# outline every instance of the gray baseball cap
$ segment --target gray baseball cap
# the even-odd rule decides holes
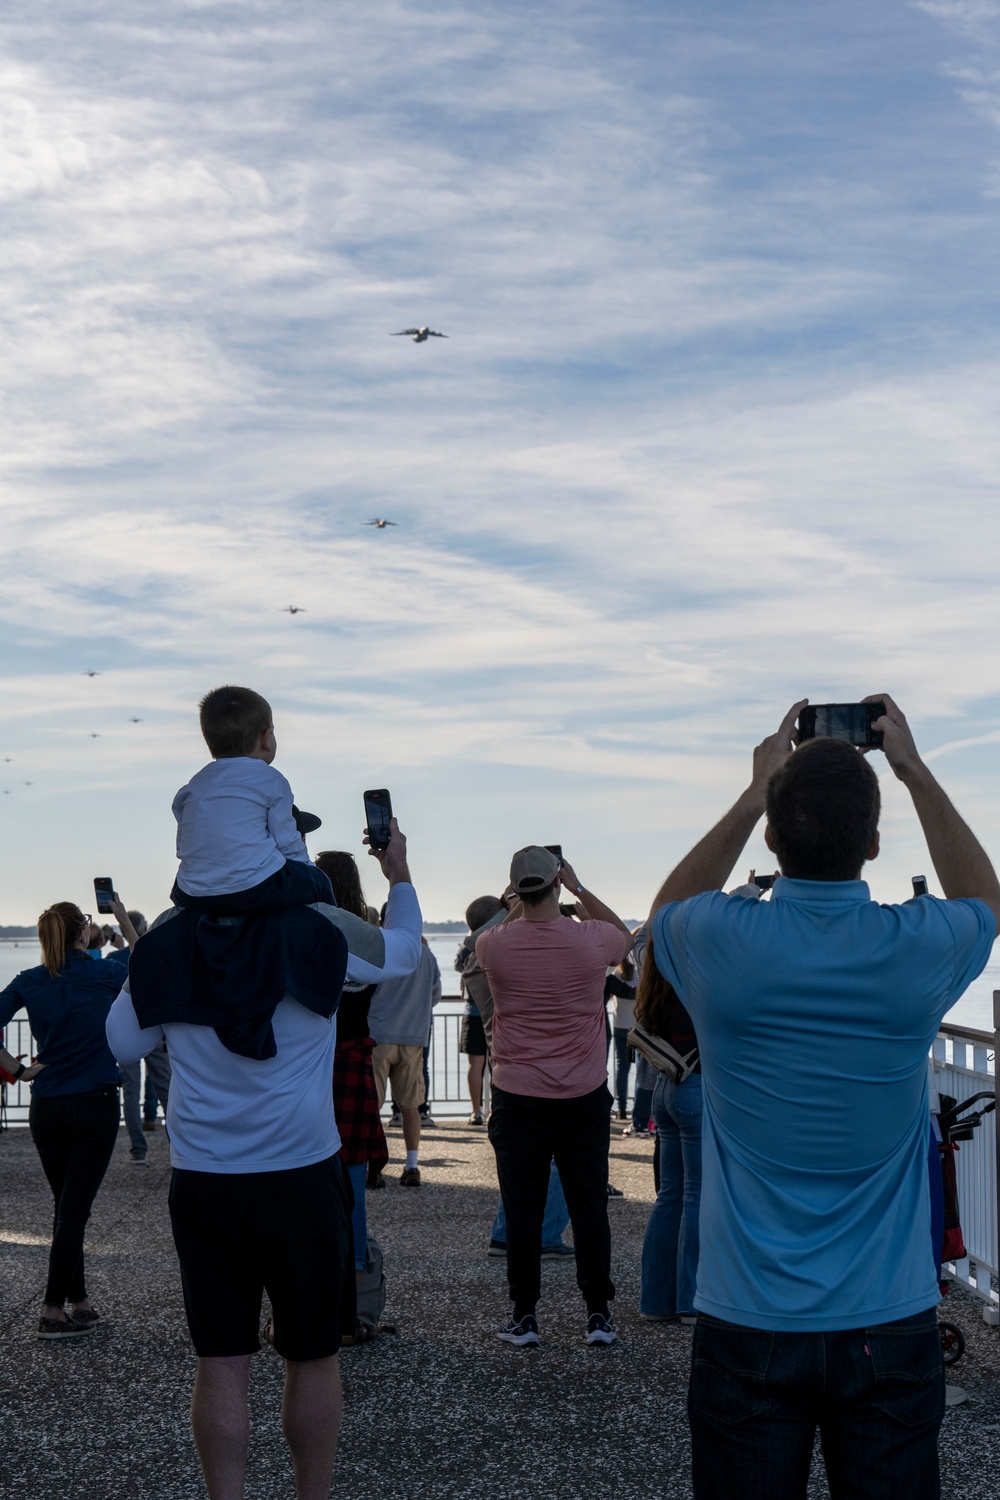
[[[510,870],[510,882],[517,894],[531,893],[552,885],[560,871],[560,864],[556,856],[542,846],[527,846],[516,853],[512,860]]]

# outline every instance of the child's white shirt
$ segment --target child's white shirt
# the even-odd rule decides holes
[[[181,890],[195,897],[227,894],[252,888],[282,868],[287,860],[309,861],[305,841],[297,828],[292,811],[293,793],[285,777],[264,761],[246,756],[215,760],[203,768],[174,797],[172,809],[178,824],[176,850],[180,865],[177,877]]]

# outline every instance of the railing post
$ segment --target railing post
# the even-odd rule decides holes
[[[996,1165],[995,1204],[998,1264],[1000,1264],[1000,1108],[994,1111],[994,1123],[996,1150]],[[994,1050],[994,1086],[1000,1095],[1000,990],[994,990],[993,995]],[[984,1312],[984,1320],[995,1326],[1000,1320],[1000,1313],[995,1306],[989,1306]]]

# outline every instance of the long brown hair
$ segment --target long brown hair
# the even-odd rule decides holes
[[[52,977],[57,977],[65,965],[67,952],[73,947],[87,925],[85,917],[79,907],[69,902],[58,902],[46,909],[39,917],[37,925],[44,965]]]
[[[649,1032],[665,1038],[669,1038],[669,1007],[677,998],[674,988],[661,974],[655,962],[651,935],[647,942],[635,1000],[634,1013],[636,1021],[640,1022]]]
[[[358,916],[363,920],[368,921],[368,909],[354,856],[348,852],[338,851],[325,851],[316,856],[315,865],[330,879],[337,905],[341,908]]]

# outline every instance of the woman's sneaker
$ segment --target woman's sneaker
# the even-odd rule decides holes
[[[617,1338],[617,1334],[612,1318],[595,1312],[589,1317],[585,1336],[587,1345],[609,1345],[615,1342]]]
[[[517,1323],[513,1319],[497,1333],[501,1341],[514,1346],[521,1347],[539,1344],[540,1340],[538,1326],[536,1319],[533,1315],[526,1315]]]
[[[41,1317],[39,1321],[37,1335],[39,1339],[58,1340],[82,1336],[87,1336],[94,1332],[94,1323],[82,1324],[71,1319],[64,1321]]]

